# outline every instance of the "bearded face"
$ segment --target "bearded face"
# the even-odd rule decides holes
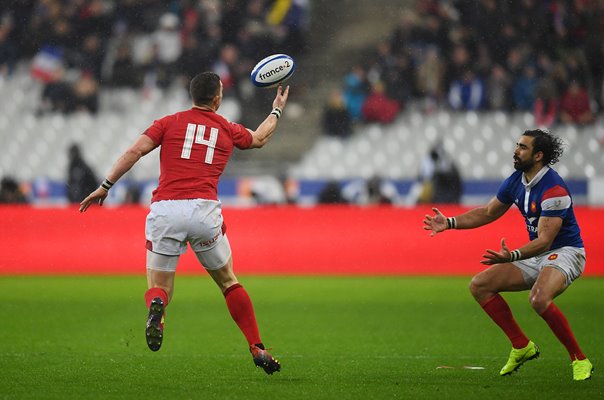
[[[532,157],[524,160],[521,159],[515,155],[514,157],[514,161],[513,165],[515,169],[524,172],[531,170],[535,164],[535,162],[533,158]]]
[[[514,168],[519,171],[526,172],[530,171],[536,164],[535,157],[533,153],[533,138],[528,136],[522,135],[516,145],[513,158],[514,160]]]

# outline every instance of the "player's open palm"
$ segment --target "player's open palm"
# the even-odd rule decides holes
[[[423,221],[424,225],[424,230],[432,230],[430,236],[433,236],[440,232],[444,231],[447,227],[446,218],[437,208],[432,208],[436,215],[432,216],[426,214]]]
[[[99,187],[84,199],[80,204],[79,212],[83,212],[86,211],[92,203],[96,202],[100,205],[102,205],[108,194],[108,191],[103,189],[104,188]]]
[[[289,93],[289,85],[284,89],[280,84],[277,88],[277,91],[276,96],[273,102],[273,108],[278,108],[282,110],[282,112],[287,102]]]
[[[480,262],[486,265],[490,265],[509,262],[511,258],[511,254],[508,247],[505,243],[505,238],[502,238],[501,243],[501,251],[499,252],[489,249],[486,250],[486,254],[482,255],[484,259]]]

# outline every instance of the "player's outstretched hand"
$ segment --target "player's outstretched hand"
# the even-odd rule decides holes
[[[489,265],[504,263],[510,262],[511,258],[510,252],[505,242],[505,238],[502,238],[501,243],[501,251],[499,252],[489,249],[486,250],[486,254],[482,255],[484,259],[481,262],[482,264]]]
[[[277,108],[281,109],[282,112],[287,102],[289,93],[289,86],[288,84],[284,90],[280,84],[277,88],[276,96],[273,102],[273,108]]]
[[[435,212],[434,216],[425,215],[425,219],[423,221],[424,224],[423,229],[432,231],[430,236],[433,236],[440,232],[444,231],[447,227],[446,218],[437,208],[431,208]]]
[[[102,205],[108,194],[108,191],[104,190],[103,188],[99,187],[84,199],[80,204],[79,212],[83,212],[86,211],[92,203],[96,202],[100,205]]]

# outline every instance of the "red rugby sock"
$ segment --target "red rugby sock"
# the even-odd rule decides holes
[[[516,322],[510,309],[506,301],[498,293],[480,305],[489,316],[504,332],[511,342],[514,348],[518,349],[528,346],[529,340],[523,332]]]
[[[168,305],[168,296],[167,292],[163,289],[155,287],[148,289],[145,293],[145,299],[147,307],[148,308],[149,308],[152,300],[157,297],[160,297],[164,303],[164,307]]]
[[[552,302],[544,312],[540,316],[543,318],[555,335],[568,351],[571,361],[578,360],[582,360],[586,358],[582,352],[577,342],[566,318],[559,308]]]
[[[253,345],[261,343],[259,332],[252,303],[250,298],[246,290],[238,283],[228,288],[224,293],[228,309],[232,317],[246,338],[249,345]]]

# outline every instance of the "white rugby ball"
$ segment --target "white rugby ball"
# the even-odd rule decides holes
[[[293,58],[285,54],[274,54],[263,59],[255,65],[251,73],[251,81],[255,86],[264,88],[276,86],[290,78],[294,72],[296,67]]]

